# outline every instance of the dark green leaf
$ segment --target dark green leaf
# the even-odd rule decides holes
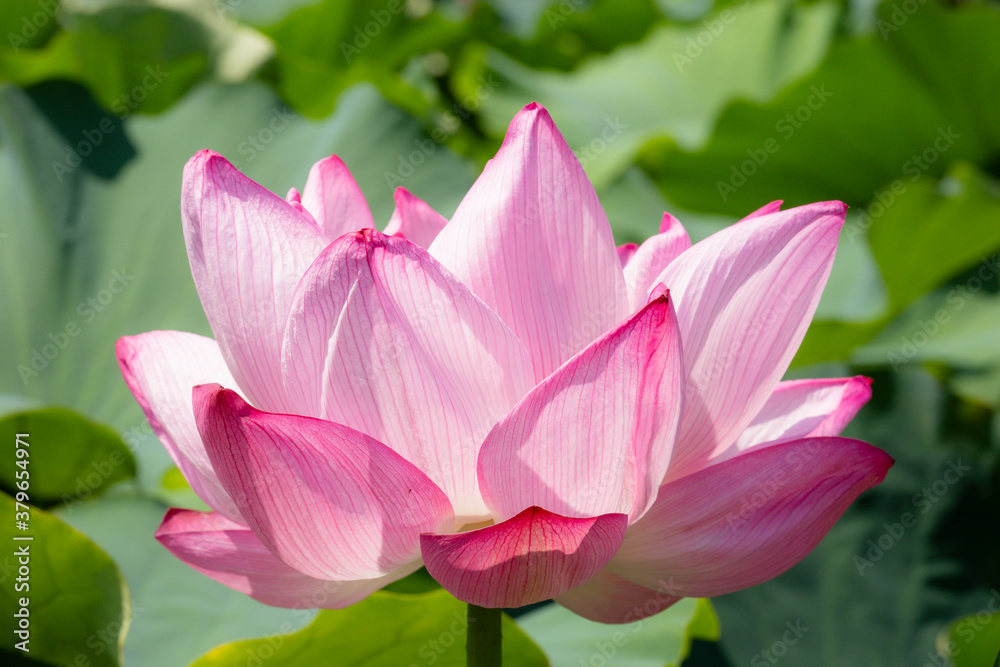
[[[47,408],[11,414],[0,418],[0,433],[5,439],[12,440],[15,434],[30,434],[26,469],[30,474],[30,501],[37,506],[44,507],[86,498],[99,494],[116,482],[132,478],[136,472],[135,460],[130,450],[116,433],[73,412],[62,408]],[[17,474],[23,471],[14,456],[0,458],[0,488],[12,495],[16,490]]]

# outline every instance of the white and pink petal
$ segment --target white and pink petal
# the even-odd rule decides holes
[[[681,413],[682,362],[676,321],[667,294],[661,294],[636,314],[580,352],[532,390],[488,435],[479,457],[479,479],[484,498],[496,519],[505,520],[534,505],[569,517],[584,517],[610,513],[625,513],[633,522],[651,506],[669,463]]]
[[[512,120],[500,151],[488,164],[430,248],[430,253],[449,269],[508,324],[531,352],[536,383],[551,373],[565,361],[627,316],[628,300],[621,263],[605,213],[585,172],[544,108],[532,102]]]
[[[672,593],[669,584],[658,586],[655,590],[632,582],[612,573],[605,569],[583,584],[555,597],[556,602],[577,614],[592,621],[609,624],[623,624],[635,622],[662,612],[683,598]]]
[[[313,578],[298,571],[274,556],[246,526],[232,522],[217,514],[178,509],[170,509],[156,533],[156,539],[176,557],[197,571],[233,589],[271,606],[295,609],[342,608],[355,604],[386,585],[407,575],[419,567],[419,561],[379,578],[348,581],[336,581]]]
[[[182,216],[186,246],[196,288],[220,349],[236,381],[252,403],[266,410],[295,411],[295,400],[284,393],[280,364],[281,344],[295,286],[307,268],[328,242],[311,217],[293,205],[244,176],[222,156],[210,151],[201,151],[186,164],[183,175]]]
[[[657,279],[671,289],[680,328],[687,379],[685,387],[686,405],[669,480],[696,470],[731,444],[761,410],[782,377],[806,332],[829,274],[846,208],[841,202],[826,202],[754,217],[727,228],[702,241],[675,259]]]
[[[635,253],[624,267],[624,276],[629,295],[631,313],[635,312],[647,303],[651,290],[658,284],[660,275],[672,261],[691,246],[690,238],[681,223],[669,213],[664,213],[659,233],[648,239],[636,249]]]
[[[311,169],[301,196],[301,205],[310,212],[327,240],[332,241],[346,233],[374,227],[373,217],[364,195],[347,167],[340,158],[334,155],[315,163]]]
[[[712,459],[713,463],[720,462],[749,449],[807,437],[838,436],[871,396],[871,379],[863,376],[844,378],[794,380],[779,383],[762,409],[731,446]]]
[[[447,219],[436,211],[425,202],[418,198],[403,187],[398,187],[394,193],[396,207],[383,233],[389,236],[395,236],[406,239],[423,248],[428,248],[447,223]]]
[[[208,505],[230,519],[242,521],[239,511],[217,477],[196,425],[191,391],[195,385],[217,382],[233,387],[237,386],[214,340],[191,333],[174,331],[154,331],[118,339],[116,346],[116,354],[125,382],[142,409],[153,430],[196,494]]]
[[[470,523],[490,518],[479,490],[476,467],[479,450],[488,432],[532,386],[531,362],[525,347],[499,317],[422,249],[405,240],[368,230],[343,237],[330,246],[309,270],[297,292],[284,351],[286,382],[300,392],[310,413],[350,426],[387,444],[426,473],[448,494],[461,521]]]
[[[803,559],[820,541],[848,507],[864,491],[881,482],[893,461],[886,453],[862,441],[831,437],[803,439],[751,450],[664,485],[652,509],[629,529],[624,542],[607,570],[634,583],[655,589],[660,582],[668,581],[674,594],[686,597],[714,597],[747,588],[776,577]]]

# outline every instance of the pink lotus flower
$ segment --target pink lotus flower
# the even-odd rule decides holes
[[[458,599],[484,607],[513,607],[552,598],[584,617],[606,622],[630,622],[662,610],[682,596],[712,597],[754,585],[782,573],[809,553],[858,494],[881,481],[893,461],[872,445],[836,436],[871,395],[866,377],[780,382],[806,330],[830,271],[846,206],[833,201],[782,211],[777,201],[693,247],[679,221],[665,214],[660,233],[639,246],[616,248],[607,219],[585,174],[544,109],[532,103],[513,120],[504,143],[449,222],[404,189],[396,192],[397,209],[384,234],[374,230],[368,206],[346,167],[334,156],[314,165],[301,196],[293,189],[284,200],[244,177],[220,155],[203,150],[185,168],[182,201],[184,231],[193,277],[216,340],[169,330],[120,339],[117,352],[126,381],[179,468],[212,512],[170,509],[156,537],[177,557],[213,579],[273,606],[343,608],[424,565]]]

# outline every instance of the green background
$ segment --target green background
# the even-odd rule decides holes
[[[32,432],[36,601],[30,658],[2,645],[4,665],[63,665],[83,657],[95,665],[226,665],[247,652],[274,650],[267,664],[387,664],[462,664],[461,636],[427,653],[460,605],[425,579],[413,579],[348,610],[320,614],[268,608],[196,574],[151,539],[167,505],[199,507],[154,436],[117,371],[113,342],[120,336],[161,328],[210,333],[188,272],[178,206],[182,164],[199,149],[212,147],[272,191],[302,186],[312,162],[336,152],[354,173],[380,226],[389,220],[394,187],[402,185],[449,216],[498,144],[513,113],[533,99],[545,105],[590,175],[621,244],[654,234],[664,209],[678,215],[697,240],[776,198],[792,205],[838,198],[851,205],[830,284],[789,377],[867,374],[875,379],[873,399],[846,432],[889,451],[897,462],[883,484],[862,496],[806,560],[772,582],[709,602],[686,601],[614,638],[615,629],[588,623],[552,605],[508,618],[508,663],[740,666],[992,665],[1000,644],[1000,531],[996,530],[1000,500],[1000,265],[1000,4],[983,1],[572,0],[479,2],[284,0],[6,0],[0,4],[0,339],[0,423],[5,444],[18,432]],[[0,562],[5,636],[12,630],[11,556]],[[15,457],[0,455],[0,490],[15,493]],[[398,637],[403,654],[381,651],[385,637]],[[916,520],[900,534],[895,525],[908,513]]]

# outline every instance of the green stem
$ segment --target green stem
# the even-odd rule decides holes
[[[501,667],[501,629],[502,609],[496,609],[484,608],[468,604],[468,625],[466,651],[468,667]]]

